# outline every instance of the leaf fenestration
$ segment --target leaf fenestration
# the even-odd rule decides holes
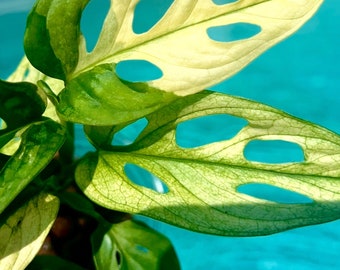
[[[154,92],[150,95],[132,94],[130,90],[135,90],[133,86],[123,87],[117,78],[115,67],[119,63],[133,60],[144,61],[160,69],[162,77],[146,82],[144,89],[160,89],[156,91],[179,96],[184,96],[201,91],[222,81],[236,73],[269,48],[290,35],[302,26],[316,11],[323,0],[301,0],[297,1],[277,0],[270,1],[258,0],[248,0],[238,1],[223,5],[216,4],[212,1],[199,1],[193,0],[185,1],[175,0],[156,24],[146,32],[138,34],[133,31],[133,19],[138,0],[126,1],[112,0],[95,48],[89,53],[86,48],[86,41],[80,30],[79,24],[88,0],[70,0],[66,6],[63,1],[51,0],[45,1],[39,0],[35,5],[29,17],[27,30],[25,36],[25,51],[32,64],[47,75],[64,80],[67,85],[60,95],[59,114],[65,120],[90,125],[114,125],[135,120],[155,110],[172,100]],[[236,25],[251,25],[257,28],[255,32],[240,39],[233,39],[228,42],[212,39],[209,35],[210,30]],[[132,100],[130,105],[136,113],[120,98]],[[160,105],[155,106],[152,101]]]
[[[175,252],[170,242],[167,238],[140,222],[128,220],[111,226],[112,227],[99,226],[92,237],[92,242],[94,249],[94,258],[96,266],[98,270],[115,269],[146,269],[155,270],[159,269],[170,270],[175,270],[180,269],[178,260]]]
[[[340,140],[339,136],[323,128],[296,118],[276,109],[252,101],[216,93],[205,91],[176,101],[148,116],[148,126],[131,146],[103,150],[87,155],[80,163],[76,171],[76,182],[90,199],[103,206],[120,211],[144,215],[195,231],[214,234],[237,236],[265,235],[301,226],[331,221],[339,218],[340,198],[340,172],[339,168],[340,156]],[[178,147],[175,140],[176,126],[181,122],[206,115],[219,113],[233,115],[247,120],[248,124],[231,139],[191,149]],[[254,140],[282,140],[298,144],[304,150],[304,161],[298,162],[272,164],[249,161],[244,157],[244,150],[247,144]],[[252,183],[267,184],[298,193],[312,199],[311,203],[282,204],[256,198],[236,191],[239,186]],[[129,163],[135,164],[148,170],[164,181],[170,191],[162,194],[132,183],[125,174],[124,166]]]
[[[198,92],[226,79],[237,72],[266,50],[290,35],[302,26],[315,12],[321,4],[323,0],[301,0],[297,1],[277,0],[270,1],[258,0],[244,0],[224,5],[218,5],[210,1],[201,1],[191,0],[187,1],[175,0],[160,20],[147,32],[140,34],[135,33],[132,26],[135,8],[139,0],[127,1],[111,0],[111,7],[106,18],[101,34],[94,50],[88,53],[84,43],[80,43],[79,52],[79,63],[71,76],[73,78],[97,65],[105,63],[117,63],[124,60],[145,60],[155,65],[162,70],[163,76],[159,79],[149,82],[150,86],[182,96]],[[247,23],[261,28],[260,33],[249,38],[231,42],[220,42],[212,40],[207,33],[209,28],[232,24]]]

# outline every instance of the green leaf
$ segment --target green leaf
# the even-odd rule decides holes
[[[2,169],[0,173],[0,214],[7,206],[20,192],[29,183],[38,175],[52,159],[65,140],[66,134],[65,127],[51,120],[45,120],[47,121],[38,122],[30,125],[21,136],[21,143],[19,148],[15,153],[8,161]]]
[[[61,203],[63,203],[67,205],[78,212],[85,214],[93,218],[99,222],[103,222],[103,217],[95,210],[94,205],[91,201],[86,198],[83,194],[79,194],[74,192],[62,192],[58,194],[58,198],[60,199]]]
[[[85,269],[69,261],[67,261],[59,257],[51,255],[43,255],[41,256],[36,256],[33,260],[28,266],[25,270],[55,270],[66,269],[79,270],[83,270]]]
[[[0,227],[0,269],[12,269],[10,270],[24,269],[30,262],[38,252],[46,237],[57,215],[59,207],[59,202],[57,198],[48,194],[42,193],[32,198],[24,205],[11,215]]]
[[[108,229],[104,226],[100,226],[95,232],[92,237],[92,242],[96,250],[94,256],[95,263],[98,270],[115,269],[130,269],[141,270],[145,269],[156,270],[160,269],[164,270],[169,269],[173,270],[180,269],[178,260],[175,252],[169,240],[160,234],[143,224],[139,222],[129,220],[113,225]]]
[[[0,130],[0,148],[3,154],[6,152],[3,147],[14,138],[17,132],[32,122],[41,119],[41,115],[44,113],[47,103],[46,97],[40,93],[38,88],[34,84],[27,82],[8,82],[0,80],[0,119],[5,122],[1,123],[5,128]]]
[[[35,5],[29,17],[25,37],[25,51],[32,64],[41,71],[50,76],[62,79],[66,82],[66,87],[60,94],[59,114],[65,120],[90,125],[108,126],[136,120],[168,103],[172,97],[161,92],[168,92],[181,96],[198,92],[231,76],[241,69],[263,52],[295,31],[314,14],[323,0],[314,0],[301,2],[288,2],[284,0],[265,1],[261,0],[246,0],[224,5],[217,5],[210,1],[184,1],[175,0],[167,12],[153,28],[142,34],[134,33],[132,27],[134,12],[138,0],[127,1],[111,0],[111,5],[97,43],[93,51],[89,53],[86,49],[86,42],[80,31],[80,18],[88,0],[73,0],[66,2],[55,0],[39,0]],[[119,80],[115,74],[115,65],[123,60],[147,60],[162,70],[163,76],[146,84],[127,84]],[[238,23],[245,23],[260,28],[259,33],[250,37],[228,42],[217,41],[209,37],[209,29],[226,25],[231,26]],[[199,39],[200,46],[196,46]]]
[[[24,41],[25,52],[31,63],[38,69],[49,76],[64,80],[66,80],[67,76],[74,70],[78,62],[78,42],[80,42],[80,20],[82,11],[85,7],[89,0],[73,0],[69,1],[49,0],[39,0],[34,6],[28,17]]]
[[[6,129],[0,131],[0,136],[9,131],[11,131],[23,126],[35,120],[39,119],[45,110],[47,101],[45,97],[40,94],[36,85],[27,82],[13,83],[0,80],[0,118],[4,120],[6,124]]]
[[[47,76],[32,66],[26,57],[23,57],[21,61],[14,72],[11,74],[7,80],[12,83],[25,81],[31,83],[35,85],[41,84],[40,80],[46,84],[53,90],[53,94],[43,91],[47,88],[42,89],[38,85],[38,93],[42,95],[45,102],[47,96],[49,99],[51,95],[54,97],[59,94],[64,87],[64,82],[61,80],[52,78]],[[50,118],[57,122],[61,122],[57,115],[55,107],[52,102],[48,99],[46,108],[43,114],[43,116]],[[27,105],[31,106],[32,103],[27,103],[22,106],[27,106]]]
[[[261,0],[244,0],[222,5],[215,5],[213,1],[181,0],[175,0],[169,9],[156,25],[147,32],[140,34],[135,34],[132,28],[135,7],[140,0],[123,1],[119,0],[111,0],[111,7],[105,20],[101,34],[93,51],[87,52],[85,42],[81,39],[79,45],[79,62],[70,77],[75,78],[84,72],[104,63],[117,63],[124,60],[146,60],[160,68],[163,74],[161,78],[150,82],[149,86],[182,96],[198,92],[226,79],[237,72],[262,53],[294,32],[313,15],[321,4],[323,0],[308,0],[298,1],[276,0],[269,1]],[[230,42],[222,42],[210,39],[208,35],[208,30],[214,27],[237,24],[238,23],[247,23],[260,28],[260,32],[252,37]]]
[[[9,132],[4,133],[3,135],[0,135],[0,149],[7,144],[10,140],[14,138],[15,135],[18,130],[16,129],[17,130],[13,130]],[[1,134],[1,130],[0,129],[0,134]]]
[[[59,94],[59,102],[57,109],[60,117],[65,120],[90,125],[98,125],[105,126],[118,124],[135,120],[158,109],[176,98],[173,94],[158,90],[141,83],[129,83],[121,81],[115,74],[115,65],[104,64],[94,68],[90,71],[84,73],[69,82],[65,89]]]
[[[71,0],[66,2],[57,0],[38,0],[29,17],[25,37],[25,50],[28,57],[34,66],[47,75],[68,81],[75,78],[99,65],[118,63],[125,60],[147,60],[162,70],[163,76],[156,80],[148,82],[151,87],[182,96],[198,92],[219,82],[233,75],[266,50],[290,35],[298,29],[314,14],[321,4],[322,0],[295,1],[279,0],[266,1],[262,0],[245,0],[223,5],[217,5],[210,1],[203,1],[191,0],[185,1],[175,0],[162,18],[148,32],[136,34],[132,29],[135,8],[139,0],[124,1],[118,0],[111,0],[111,5],[97,43],[93,51],[87,52],[85,39],[80,32],[79,24],[82,12],[89,0]],[[223,42],[209,37],[209,30],[223,26],[232,26],[239,23],[251,25],[260,29],[259,33],[246,38]],[[95,85],[88,84],[87,87],[99,86],[95,79]]]
[[[57,57],[54,52],[50,42],[50,36],[49,32],[47,28],[47,15],[50,7],[54,0],[49,0],[47,1],[37,1],[29,15],[27,20],[27,24],[24,39],[24,47],[25,53],[32,64],[36,68],[47,75],[53,77],[60,79],[65,79],[66,77],[61,61]]]
[[[105,207],[134,214],[141,214],[192,230],[206,233],[235,236],[265,235],[300,226],[322,223],[340,218],[340,168],[340,137],[323,128],[293,117],[279,110],[251,101],[226,95],[206,91],[177,100],[162,109],[148,116],[148,125],[132,146],[103,150],[87,155],[80,163],[76,170],[76,182],[90,199]],[[195,148],[181,148],[176,143],[176,126],[184,121],[212,114],[227,114],[245,119],[249,122],[237,135],[229,140],[218,142]],[[260,163],[247,160],[244,155],[244,150],[247,144],[255,140],[282,140],[297,144],[303,149],[305,160],[301,162],[277,164]],[[260,199],[238,192],[237,187],[249,183],[268,184],[302,194],[310,198],[314,202],[301,204],[285,204]],[[168,193],[160,193],[134,183],[126,176],[124,169],[125,164],[134,164],[147,170],[163,181],[168,187]]]

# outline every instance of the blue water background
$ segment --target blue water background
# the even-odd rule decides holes
[[[293,36],[268,51],[235,76],[213,88],[214,90],[234,95],[245,97],[271,105],[298,117],[317,123],[335,132],[340,134],[339,113],[340,97],[339,93],[340,71],[340,20],[340,2],[333,0],[326,0],[316,15]],[[235,238],[206,235],[177,228],[154,220],[146,219],[149,224],[169,237],[173,243],[180,259],[182,268],[187,270],[196,269],[285,269],[303,270],[308,269],[340,269],[340,262],[337,256],[340,249],[340,233],[339,229],[340,221],[297,229],[269,236],[252,238]],[[28,6],[31,1],[11,0],[0,0],[0,77],[5,78],[12,72],[23,55],[22,38]],[[90,148],[83,138],[77,146],[77,154],[80,155]],[[199,140],[199,134],[192,130],[189,138]],[[153,1],[162,4],[170,1]],[[221,123],[216,121],[215,125],[220,127]],[[144,21],[147,25],[149,16]],[[207,128],[201,127],[202,133]]]

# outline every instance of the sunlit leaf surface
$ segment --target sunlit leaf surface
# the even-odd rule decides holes
[[[55,197],[51,195],[42,193],[32,198],[24,205],[11,215],[4,223],[0,225],[0,269],[22,270],[26,267],[38,252],[54,221],[58,212],[59,206],[59,200]]]
[[[264,235],[300,226],[321,223],[340,218],[340,187],[339,183],[340,141],[339,136],[323,128],[293,117],[273,108],[254,102],[230,96],[205,91],[176,101],[147,117],[149,124],[133,145],[119,148],[113,147],[87,155],[80,163],[76,171],[76,181],[87,196],[97,203],[109,208],[136,214],[141,214],[189,229],[207,233],[237,236]],[[181,148],[176,143],[176,126],[184,121],[212,114],[228,114],[245,119],[249,123],[231,139],[217,142],[194,148]],[[281,140],[299,145],[304,153],[304,161],[273,164],[250,161],[245,158],[244,151],[247,144],[255,140]],[[280,203],[254,197],[238,191],[239,186],[253,183],[266,184],[294,192],[310,199],[308,203]],[[127,164],[134,164],[148,171],[160,179],[167,186],[168,192],[161,193],[135,183],[126,176],[124,168]],[[228,125],[220,127],[227,129]]]
[[[126,108],[121,108],[120,97],[125,97],[136,90],[122,87],[122,83],[115,76],[115,65],[137,60],[148,64],[158,70],[160,77],[147,82],[148,86],[163,92],[170,92],[178,96],[184,96],[201,91],[226,79],[240,70],[262,53],[300,28],[316,11],[323,0],[271,0],[243,0],[221,5],[209,0],[189,0],[185,1],[175,0],[161,18],[146,32],[136,33],[133,29],[135,10],[139,0],[112,0],[96,45],[91,52],[87,51],[85,39],[80,30],[80,19],[89,0],[71,0],[65,5],[64,1],[52,0],[38,0],[29,16],[24,44],[26,54],[33,65],[45,74],[66,81],[66,87],[61,93],[59,112],[66,120],[87,124],[92,121],[94,125],[111,125],[138,119],[137,115],[133,120],[131,109],[126,114]],[[135,94],[140,97],[137,102],[130,96],[131,103],[124,101],[124,106],[136,107],[135,115],[154,111],[158,108],[151,101],[157,103],[161,106],[169,102],[169,98],[158,94],[156,99],[146,92]],[[118,99],[113,105],[108,102],[108,96],[111,101]],[[111,121],[107,120],[110,111],[112,112]],[[119,120],[119,108],[123,113]],[[105,77],[102,69],[106,68]],[[89,108],[87,115],[84,108]],[[98,118],[94,121],[92,115]],[[106,103],[101,102],[105,97]]]
[[[181,95],[185,95],[200,91],[223,80],[237,72],[264,51],[295,31],[307,20],[312,16],[323,0],[300,0],[296,1],[284,0],[265,1],[261,0],[245,0],[223,5],[217,5],[208,0],[202,1],[191,0],[187,1],[175,0],[165,14],[153,28],[142,34],[135,34],[132,28],[135,7],[139,0],[125,1],[111,0],[111,8],[105,21],[103,29],[96,46],[91,53],[87,53],[85,44],[80,47],[79,63],[74,72],[72,77],[101,63],[116,63],[120,61],[129,59],[146,60],[159,67],[163,73],[163,77],[150,83],[153,87]],[[260,28],[260,32],[246,37],[228,42],[216,41],[209,37],[209,29],[227,25],[233,25],[243,23]]]

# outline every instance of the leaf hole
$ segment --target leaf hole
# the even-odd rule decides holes
[[[249,142],[246,146],[244,150],[244,155],[247,160],[251,161],[267,163],[271,164],[284,163],[296,162],[300,162],[304,161],[304,153],[302,148],[298,144],[291,142],[280,140],[256,140]]]
[[[254,36],[260,32],[262,28],[257,25],[248,23],[234,23],[236,24],[231,24],[211,27],[207,29],[207,33],[209,37],[210,38],[215,41],[222,42],[229,42],[247,39]]]
[[[28,68],[26,68],[23,75],[23,78],[27,79],[29,77],[30,71]]]
[[[80,158],[81,157],[90,151],[94,151],[96,150],[94,146],[90,143],[84,131],[83,126],[79,124],[75,124],[74,126],[74,130],[76,138],[75,142],[74,140],[75,146],[75,150],[74,154],[76,158]]]
[[[156,176],[147,170],[141,167],[131,163],[127,163],[124,167],[124,170],[128,178],[134,183],[140,186],[150,189],[159,193],[167,193],[169,190],[165,183]]]
[[[133,23],[132,26],[133,30],[136,34],[140,34],[144,33],[148,31],[162,18],[174,1],[175,0],[161,0],[163,1],[155,0],[141,0],[136,6],[134,13]]]
[[[144,60],[126,60],[119,62],[116,67],[116,70],[117,74],[121,79],[132,82],[144,82],[158,79],[162,77],[163,73],[161,69],[155,65],[148,61]]]
[[[186,121],[179,124],[176,129],[176,141],[179,146],[185,148],[189,148],[201,146],[211,143],[220,141],[227,140],[235,136],[248,122],[242,118],[237,117],[225,114],[217,114],[213,115],[205,116]]]
[[[213,0],[212,2],[217,5],[223,5],[233,3],[239,1],[237,0]]]
[[[146,254],[149,252],[149,249],[141,245],[136,245],[136,249],[140,252]]]
[[[248,183],[250,184],[245,184],[238,187],[237,190],[239,192],[256,198],[274,202],[278,203],[289,204],[300,204],[313,203],[313,200],[306,196],[297,192],[285,189],[275,186],[267,184],[257,183]]]
[[[116,261],[118,266],[120,266],[122,262],[121,257],[121,253],[117,250],[115,251],[115,255]]]
[[[146,118],[142,118],[127,126],[115,134],[112,141],[112,145],[120,146],[129,145],[133,143],[139,135],[144,129],[147,126],[148,122]]]
[[[87,5],[83,11],[80,25],[82,33],[86,40],[86,48],[88,52],[91,52],[94,48],[97,42],[101,32],[103,25],[105,19],[110,8],[110,0],[91,0]]]

